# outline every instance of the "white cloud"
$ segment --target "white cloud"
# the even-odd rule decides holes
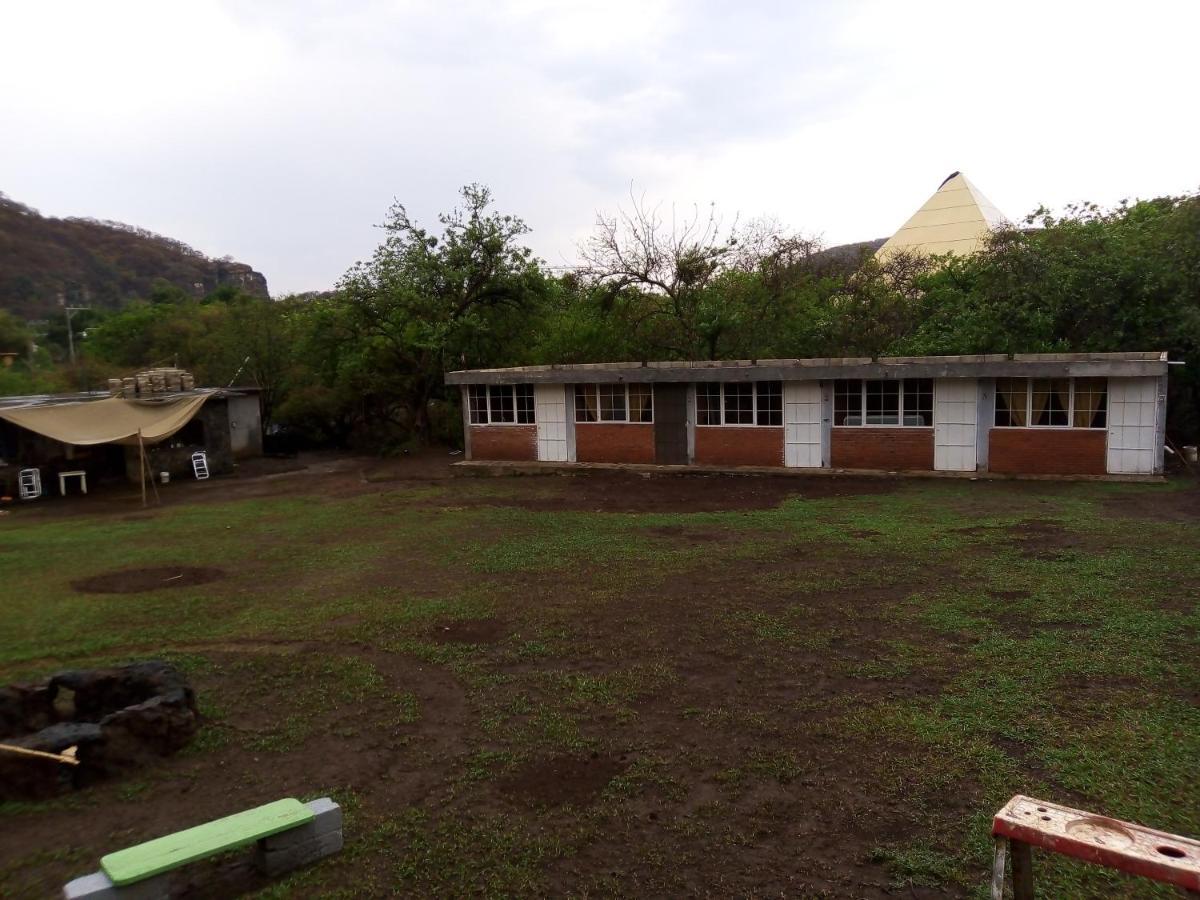
[[[1200,67],[1189,45],[1200,24],[1199,4],[870,2],[837,4],[518,0],[506,3],[383,0],[175,4],[129,1],[6,5],[0,15],[0,60],[0,190],[52,214],[117,218],[169,234],[213,254],[229,253],[264,270],[276,291],[327,287],[379,239],[374,228],[394,196],[425,220],[450,205],[463,182],[491,184],[502,207],[525,217],[535,229],[531,243],[552,263],[570,262],[598,207],[610,209],[627,197],[629,186],[681,204],[715,201],[730,215],[773,214],[795,227],[841,242],[885,235],[899,225],[951,170],[962,168],[1003,210],[1016,217],[1038,204],[1184,191],[1200,186],[1194,159],[1200,128],[1188,110]]]

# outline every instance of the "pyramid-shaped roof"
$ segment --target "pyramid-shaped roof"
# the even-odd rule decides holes
[[[936,255],[951,253],[958,255],[969,255],[980,249],[987,234],[1008,220],[961,172],[954,172],[944,180],[940,187],[876,253],[876,258],[881,259],[899,251]]]

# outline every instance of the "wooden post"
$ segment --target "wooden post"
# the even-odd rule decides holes
[[[145,451],[141,428],[139,428],[137,434],[138,434],[140,469],[141,495],[143,509],[147,506],[146,485],[145,481],[146,473],[146,464]]]
[[[1034,881],[1032,865],[1032,849],[1030,845],[1022,841],[1010,839],[1009,844],[1012,861],[1013,891],[1014,900],[1034,900]]]
[[[993,872],[990,888],[990,900],[1004,900],[1003,896],[1006,873],[1006,865],[1007,839],[1002,836],[994,836],[994,849]]]
[[[161,504],[161,499],[157,487],[157,482],[154,476],[154,473],[149,464],[149,458],[147,454],[146,461],[146,476],[153,492],[155,498],[156,506]]]

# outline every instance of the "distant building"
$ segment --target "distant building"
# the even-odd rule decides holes
[[[462,387],[467,459],[554,463],[625,463],[688,466],[947,472],[1037,476],[1148,477],[1162,473],[1168,364],[1165,352],[884,358],[801,359],[560,365],[449,372],[445,383]]]
[[[906,252],[932,256],[946,254],[969,255],[978,251],[990,233],[1009,221],[961,172],[954,172],[942,182],[938,189],[876,252],[875,258],[882,261],[899,252]]]

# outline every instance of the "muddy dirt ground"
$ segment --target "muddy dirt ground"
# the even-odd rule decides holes
[[[861,711],[936,705],[964,674],[983,633],[934,626],[905,612],[917,599],[962,590],[974,558],[997,547],[1019,565],[1048,566],[1105,545],[1055,516],[1057,498],[1077,496],[1072,487],[1031,482],[981,483],[940,501],[960,516],[942,528],[922,503],[871,519],[869,504],[923,489],[898,479],[698,475],[666,478],[607,471],[578,476],[463,477],[449,467],[456,458],[439,451],[388,461],[330,456],[254,463],[232,478],[167,486],[160,506],[145,511],[127,490],[55,502],[12,515],[31,524],[77,518],[172,526],[174,514],[197,504],[290,501],[365,503],[375,519],[299,540],[376,540],[379,552],[334,577],[294,561],[268,564],[254,548],[225,565],[117,566],[69,580],[83,602],[138,603],[142,597],[264,598],[264,622],[249,619],[218,638],[202,637],[210,612],[178,612],[186,634],[170,641],[139,635],[137,606],[96,611],[125,638],[92,654],[51,647],[6,669],[43,672],[85,658],[174,658],[189,671],[207,717],[196,746],[134,774],[45,804],[11,807],[0,819],[0,897],[51,896],[67,878],[92,870],[100,853],[274,799],[331,793],[347,806],[347,851],[276,890],[272,896],[498,895],[943,897],[969,895],[982,874],[977,852],[958,849],[967,821],[985,815],[997,789],[962,759],[930,768],[929,749],[902,729],[876,727]],[[500,555],[472,570],[460,546],[520,548],[561,514],[620,514],[618,533],[606,524],[574,565],[543,568]],[[815,501],[850,540],[830,545],[761,523],[761,550],[737,517]],[[1099,497],[1097,505],[1132,522],[1195,523],[1200,507],[1191,491],[1148,498]],[[185,896],[231,896],[271,887],[240,862],[225,860],[180,876]],[[989,737],[1015,768],[1011,786],[1050,784],[1067,800],[1095,801],[1009,736]],[[892,535],[910,519],[952,545],[930,550],[917,575]],[[957,863],[922,875],[919,860],[898,876],[888,849],[911,847]],[[987,623],[1022,641],[1054,629],[1015,611]],[[438,556],[433,521],[444,516],[466,517],[458,548]],[[981,591],[993,603],[1017,607],[1037,598],[1037,585]],[[337,598],[326,610],[298,600],[313,591]],[[1116,681],[1097,688],[1102,698],[1131,687]],[[397,510],[414,529],[389,534]],[[1000,512],[1000,521],[963,523]]]

